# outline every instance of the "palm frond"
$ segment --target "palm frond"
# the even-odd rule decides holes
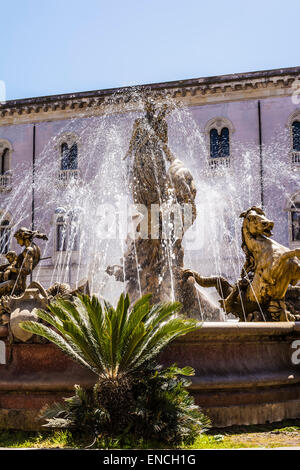
[[[96,296],[80,295],[72,301],[60,299],[49,306],[49,312],[38,310],[38,316],[52,327],[50,327],[34,322],[25,322],[21,325],[26,330],[45,337],[59,347],[74,360],[101,376],[108,377],[115,377],[119,374],[128,374],[136,370],[159,354],[163,348],[176,338],[198,328],[200,324],[195,320],[188,319],[178,315],[182,305],[177,302],[170,302],[162,304],[150,305],[151,294],[144,295],[130,307],[129,297],[122,294],[115,309],[110,303],[104,301],[103,306]]]
[[[46,338],[51,342],[52,342],[61,349],[69,356],[74,360],[84,366],[96,373],[97,371],[86,359],[82,353],[71,341],[67,341],[60,335],[48,327],[39,323],[30,321],[25,321],[20,323],[21,328],[34,334],[36,334]]]

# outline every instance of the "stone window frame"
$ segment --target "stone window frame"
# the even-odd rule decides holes
[[[11,235],[13,224],[13,219],[11,213],[5,210],[0,209],[0,230],[3,226],[4,227],[9,230],[9,238],[7,247],[7,251],[9,251],[11,247],[12,243],[12,233]],[[7,262],[5,257],[5,253],[2,253],[1,246],[0,244],[0,259],[1,265],[3,262]],[[9,224],[5,225],[4,226],[3,222],[8,220]]]
[[[81,145],[79,136],[73,132],[64,132],[59,134],[56,145],[57,157],[57,166],[58,182],[58,186],[63,187],[67,185],[71,182],[79,182],[81,177],[80,166]],[[77,144],[77,169],[67,169],[61,170],[61,162],[62,158],[61,151],[61,147],[63,143],[67,144],[69,148],[75,143]]]
[[[294,212],[295,211],[291,208],[294,202],[299,202],[300,204],[300,191],[298,191],[292,195],[288,200],[286,211],[288,212],[288,227],[289,241],[289,245],[291,248],[300,247],[300,241],[294,240],[293,241],[292,221],[292,212]],[[300,213],[300,208],[299,211]]]
[[[287,127],[289,130],[289,138],[290,142],[289,149],[290,162],[292,163],[293,168],[300,168],[300,152],[298,152],[294,151],[293,146],[293,128],[292,126],[294,121],[299,121],[300,123],[300,109],[299,109],[295,111],[289,116],[287,123]]]
[[[12,155],[14,150],[12,144],[9,140],[4,138],[0,138],[0,155],[2,158],[2,153],[5,148],[8,148],[8,169],[2,174],[0,170],[0,191],[8,191],[12,189]],[[0,162],[0,165],[2,165],[2,162]]]
[[[71,221],[70,217],[70,213],[63,207],[58,207],[54,212],[52,221],[52,225],[54,226],[53,240],[53,244],[54,262],[61,258],[61,264],[65,263],[67,256],[69,256],[69,262],[72,264],[77,264],[79,255],[80,233],[80,228],[78,234],[78,244],[77,249],[72,249],[71,251],[68,247],[70,232]],[[65,223],[66,227],[66,247],[67,249],[63,250],[58,250],[58,243],[57,245],[58,235],[57,231],[58,229],[58,225],[62,225],[60,224]],[[59,218],[64,218],[64,222],[58,222]]]
[[[220,166],[225,167],[229,167],[232,159],[232,134],[236,131],[231,121],[227,118],[223,116],[217,116],[212,118],[206,123],[204,131],[205,135],[205,139],[207,152],[207,157],[210,167],[213,168]],[[210,153],[210,132],[212,129],[216,129],[219,136],[223,128],[228,128],[229,134],[229,157],[221,157],[211,158]]]
[[[63,143],[67,144],[69,148],[75,143],[77,144],[77,149],[78,169],[79,167],[80,153],[81,147],[80,140],[78,135],[72,132],[65,132],[60,134],[59,134],[57,142],[58,165],[58,168],[61,169],[61,158],[62,160],[61,153],[61,147]]]
[[[55,252],[60,253],[68,251],[67,248],[67,239],[68,235],[67,234],[68,228],[68,224],[66,219],[66,215],[62,213],[63,214],[57,214],[55,217]],[[60,241],[61,247],[60,247],[58,242],[59,236],[58,232],[61,227],[64,228],[66,233],[63,241]]]
[[[0,138],[0,154],[2,158],[2,152],[6,146],[9,150],[8,159],[9,164],[8,165],[8,170],[5,171],[7,172],[11,171],[12,155],[13,151],[13,147],[10,141],[6,139],[2,138]],[[1,170],[0,173],[1,175]]]

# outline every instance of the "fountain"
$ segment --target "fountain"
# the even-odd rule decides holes
[[[26,247],[20,255],[8,254],[8,264],[0,268],[1,319],[0,334],[6,345],[6,364],[1,365],[0,392],[0,427],[35,429],[39,425],[32,419],[42,406],[72,393],[74,382],[89,387],[93,382],[92,375],[67,359],[52,345],[21,332],[17,324],[25,319],[36,319],[34,308],[45,308],[57,295],[71,297],[80,292],[92,292],[105,297],[109,287],[117,295],[120,289],[128,292],[132,301],[146,293],[152,293],[152,302],[181,300],[184,314],[204,321],[202,329],[173,343],[160,358],[164,364],[192,365],[196,372],[191,389],[197,401],[209,414],[215,426],[228,426],[232,424],[248,424],[299,417],[300,376],[297,363],[292,361],[293,349],[300,335],[299,320],[299,250],[291,251],[271,239],[272,222],[266,218],[263,210],[255,205],[243,213],[242,247],[246,257],[240,280],[233,283],[222,275],[218,253],[214,259],[220,273],[213,277],[199,274],[203,267],[184,269],[190,262],[184,254],[184,240],[198,221],[196,197],[204,198],[207,219],[216,215],[204,197],[208,191],[212,199],[221,197],[205,182],[205,174],[200,175],[201,185],[195,181],[199,175],[188,168],[169,145],[168,117],[179,112],[174,104],[148,96],[136,99],[141,115],[132,114],[125,125],[122,116],[118,118],[124,127],[111,123],[109,130],[103,125],[111,137],[106,153],[109,157],[99,172],[93,168],[93,177],[86,188],[74,181],[62,190],[54,184],[55,174],[47,164],[36,169],[36,177],[44,183],[34,188],[57,214],[78,221],[81,226],[79,254],[88,282],[81,283],[80,262],[74,287],[65,284],[70,274],[72,250],[58,253],[51,286],[46,289],[37,280],[43,256],[34,241],[35,237],[46,241],[46,236],[37,231],[22,228],[14,234],[19,244]],[[130,201],[129,229],[120,241],[110,236],[101,240],[103,218],[110,234],[114,219],[104,216],[106,205],[114,198],[119,205],[119,223],[124,211],[119,196],[121,186]],[[83,136],[89,128],[88,141],[93,143],[93,151],[98,152],[100,130],[91,118],[82,130]],[[236,258],[241,261],[237,235],[226,246],[239,254],[231,257],[231,268]],[[211,294],[205,295],[203,288],[214,287],[220,295],[220,308]],[[211,243],[206,248],[217,252],[223,248],[211,232]],[[69,233],[68,243],[73,246],[79,240],[76,229]],[[42,205],[35,210],[42,225],[45,209]],[[41,159],[46,163],[53,147],[52,141]],[[233,314],[240,322],[225,322],[225,314]],[[35,267],[36,279],[26,287],[26,276],[32,275]],[[20,206],[20,222],[22,218],[21,210],[27,202],[24,197]],[[22,189],[31,183],[25,177]],[[249,182],[249,202],[253,198]],[[233,210],[231,223],[236,224]],[[176,137],[171,129],[173,143]],[[92,160],[93,152],[87,156]]]
[[[145,105],[146,116],[135,121],[129,148],[124,158],[132,157],[133,161],[130,173],[130,186],[136,211],[132,217],[136,219],[135,229],[132,239],[127,240],[127,248],[120,266],[108,266],[107,272],[114,275],[118,280],[123,280],[127,285],[126,289],[131,299],[135,300],[140,295],[151,293],[153,302],[167,301],[176,299],[182,303],[184,313],[188,316],[195,318],[199,317],[201,311],[204,311],[204,319],[219,321],[223,319],[219,310],[200,292],[196,290],[193,279],[189,280],[183,275],[183,266],[184,252],[182,245],[182,239],[185,232],[193,223],[196,217],[196,207],[195,202],[196,190],[193,178],[190,172],[179,159],[174,156],[168,146],[168,127],[165,117],[168,109],[165,105],[158,109],[153,100],[148,100]],[[171,164],[166,170],[166,160]],[[144,232],[140,231],[143,223]]]

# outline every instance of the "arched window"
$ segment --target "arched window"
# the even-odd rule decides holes
[[[11,164],[12,146],[9,141],[0,138],[0,191],[11,190],[12,179],[11,170]]]
[[[10,168],[10,164],[9,157],[10,159],[9,153],[9,149],[10,148],[6,147],[1,151],[0,160],[0,171],[1,175],[4,175]]]
[[[300,202],[296,201],[292,203],[291,208],[291,240],[292,242],[296,242],[300,241]]]
[[[62,208],[58,208],[55,212],[57,214],[56,219],[56,252],[79,251],[79,246],[80,236],[78,215],[75,212],[71,211],[67,213],[66,209]]]
[[[68,239],[69,245],[69,249],[72,251],[79,251],[80,234],[79,223],[79,219],[77,214],[76,213],[72,213],[70,217],[69,232],[69,241]]]
[[[221,131],[221,133],[219,137],[219,156],[222,157],[228,157],[230,156],[229,143],[229,129],[226,127],[224,127]]]
[[[217,158],[219,155],[219,137],[217,129],[211,129],[210,132],[210,157],[213,158]]]
[[[64,216],[58,216],[56,222],[56,251],[60,252],[62,251],[66,251],[67,249],[67,232],[66,227],[67,229],[65,218]]]
[[[287,124],[290,134],[290,156],[293,167],[296,167],[300,165],[300,110],[297,110],[291,114],[288,120]]]
[[[287,210],[288,212],[289,232],[289,239],[290,245],[299,247],[300,243],[300,191],[299,191],[289,199]]]
[[[214,168],[219,166],[226,167],[230,166],[230,143],[231,135],[234,131],[233,125],[231,123],[228,119],[222,117],[218,117],[210,120],[205,127],[205,131],[208,142],[209,156],[209,163],[210,167]]]
[[[5,254],[9,251],[10,239],[11,230],[10,227],[10,220],[6,219],[3,219],[0,223],[0,252],[1,254]]]
[[[67,142],[63,142],[61,145],[61,170],[74,170],[78,169],[78,149],[77,144],[76,142],[69,146]]]
[[[57,142],[58,158],[58,176],[59,182],[63,185],[67,184],[70,182],[78,181],[80,179],[79,160],[80,147],[79,140],[78,136],[70,132],[62,133],[58,138]]]
[[[229,128],[225,127],[221,129],[220,133],[218,133],[218,130],[214,128],[210,130],[210,156],[211,158],[228,157],[230,156],[229,143]]]
[[[292,123],[292,134],[293,150],[299,152],[300,152],[300,121],[296,120]]]

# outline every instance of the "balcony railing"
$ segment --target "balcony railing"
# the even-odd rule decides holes
[[[68,169],[64,170],[59,170],[58,175],[58,180],[60,184],[67,184],[71,182],[74,182],[79,181],[80,177],[80,170],[78,169]]]
[[[6,174],[0,175],[0,190],[1,192],[6,191],[8,191],[12,189],[12,174],[8,173]]]
[[[216,158],[209,158],[209,166],[211,169],[228,168],[230,167],[230,157],[218,157]]]
[[[300,167],[300,152],[294,151],[291,152],[292,160],[292,164],[295,168],[295,166]]]

